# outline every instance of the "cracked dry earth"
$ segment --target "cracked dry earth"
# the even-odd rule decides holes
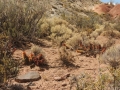
[[[99,61],[95,58],[91,57],[87,57],[79,54],[80,53],[72,52],[72,55],[73,53],[75,59],[73,63],[74,65],[75,66],[66,67],[61,64],[61,60],[59,58],[59,51],[57,47],[41,47],[47,61],[49,66],[48,68],[42,67],[42,68],[35,66],[35,67],[31,69],[30,66],[22,66],[18,75],[21,75],[26,73],[30,71],[36,71],[40,73],[41,79],[37,80],[37,81],[22,83],[17,82],[13,79],[12,78],[11,83],[15,84],[19,84],[17,83],[24,85],[26,87],[29,83],[29,87],[32,89],[30,90],[70,90],[70,88],[71,84],[70,84],[73,77],[82,74],[86,73],[90,75],[93,79],[97,79],[97,77],[99,74]],[[22,51],[20,50],[16,50],[13,56],[18,58],[22,57]],[[105,64],[101,64],[100,67],[104,73],[105,71],[106,73],[106,66]],[[64,76],[66,75],[70,75],[69,76],[62,80],[57,80],[57,78]],[[72,90],[76,90],[74,85]],[[30,53],[30,50],[27,50],[28,53]]]

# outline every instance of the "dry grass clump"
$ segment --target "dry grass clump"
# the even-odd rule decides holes
[[[91,90],[95,89],[94,82],[95,81],[91,79],[90,75],[89,75],[86,73],[82,73],[82,74],[75,76],[74,75],[71,79],[71,82],[70,85],[71,83],[70,90]]]
[[[33,45],[31,48],[31,52],[35,53],[34,54],[34,55],[38,55],[38,54],[42,53],[42,49],[38,46],[37,45]]]
[[[99,76],[97,80],[93,79],[90,75],[86,73],[82,73],[82,74],[75,76],[74,75],[71,79],[70,86],[71,84],[70,89],[70,90],[74,90],[72,89],[79,90],[114,90],[113,87],[113,78],[109,76],[111,75],[107,74],[102,74],[100,78]]]
[[[26,87],[20,84],[10,84],[12,83],[8,84],[9,83],[2,85],[1,88],[3,90],[28,90],[28,87]]]
[[[120,36],[120,32],[117,30],[115,30],[115,24],[109,23],[103,23],[105,24],[104,29],[104,30],[101,34],[101,35],[110,37],[115,38],[119,38]]]
[[[117,68],[120,66],[120,44],[116,44],[118,45],[114,45],[112,46],[107,50],[105,52],[101,57],[102,60],[104,60],[104,62],[108,64],[112,67],[116,69]]]
[[[90,35],[91,38],[97,38],[97,36],[98,36],[102,33],[104,29],[104,25],[97,25],[96,28]]]
[[[94,82],[94,86],[95,90],[113,90],[113,86],[112,81],[113,83],[113,79],[109,74],[105,73],[103,74],[100,75],[102,76],[99,76],[97,80]]]
[[[119,87],[119,83],[120,83],[119,81],[120,77],[118,72],[120,72],[120,68],[119,70],[120,66],[120,44],[117,44],[112,46],[107,50],[106,51],[101,57],[101,61],[102,59],[105,63],[109,64],[110,68],[109,66],[109,70],[114,79],[113,81],[113,85],[114,89],[115,90]]]
[[[120,22],[117,22],[114,27],[114,28],[120,32]]]
[[[58,43],[56,44],[60,46],[60,43],[63,41],[65,41],[69,39],[72,35],[72,30],[67,27],[64,25],[56,25],[56,26],[51,28],[51,30],[52,34],[50,36],[53,42],[54,42]]]
[[[66,41],[66,44],[70,46],[75,50],[79,47],[79,42],[82,41],[82,38],[80,34],[76,33],[74,33],[73,36],[74,37],[72,37]]]
[[[4,83],[3,82],[5,83],[9,78],[14,77],[16,76],[19,70],[19,62],[12,59],[12,55],[14,52],[15,51],[11,45],[8,40],[9,39],[5,37],[1,37],[0,40],[0,83]]]
[[[104,31],[101,33],[101,35],[106,36],[108,36],[114,38],[120,38],[120,32],[116,30],[109,30],[107,31],[108,30]]]
[[[68,66],[66,67],[73,66],[74,67],[73,61],[74,63],[74,58],[71,51],[69,49],[65,49],[67,48],[63,46],[64,47],[62,47],[59,49],[60,59],[61,60],[63,65]]]

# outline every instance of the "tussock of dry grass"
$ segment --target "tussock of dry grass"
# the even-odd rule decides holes
[[[105,52],[101,57],[102,60],[106,63],[110,65],[111,67],[116,68],[120,66],[120,44],[116,44],[118,45],[114,45],[110,47],[110,48],[105,51]]]

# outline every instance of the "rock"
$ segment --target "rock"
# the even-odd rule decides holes
[[[64,87],[67,86],[67,83],[63,82],[65,83],[62,83],[63,88]]]
[[[56,81],[60,81],[64,80],[70,76],[70,74],[67,74],[61,77],[57,76],[59,77],[54,77],[55,82]]]
[[[41,78],[39,73],[35,71],[29,71],[29,72],[23,75],[18,76],[15,80],[18,82],[25,82],[36,81],[40,79]]]
[[[57,81],[62,81],[63,80],[62,77],[54,77],[54,80]]]

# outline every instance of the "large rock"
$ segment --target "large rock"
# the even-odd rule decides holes
[[[39,73],[35,71],[29,71],[29,72],[23,75],[18,76],[16,79],[17,82],[25,82],[36,81],[40,79],[41,78]]]

